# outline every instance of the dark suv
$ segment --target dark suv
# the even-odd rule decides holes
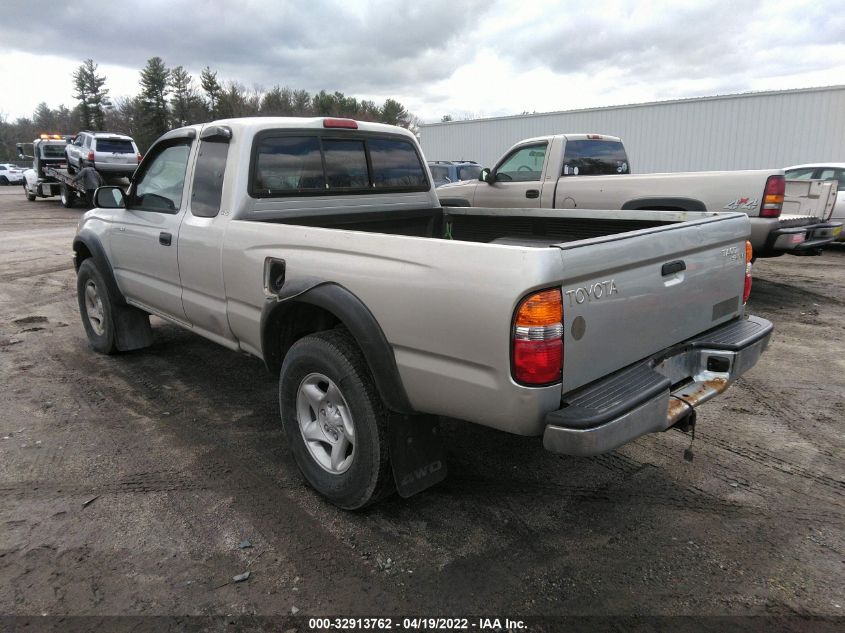
[[[477,180],[481,171],[480,165],[474,161],[429,161],[428,164],[436,188],[446,184],[466,180]]]

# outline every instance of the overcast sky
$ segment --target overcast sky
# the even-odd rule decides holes
[[[0,112],[10,119],[31,114],[39,102],[74,107],[71,73],[89,56],[97,63],[112,97],[137,95],[139,71],[150,57],[158,55],[170,66],[182,65],[196,77],[206,65],[218,71],[218,79],[267,88],[277,84],[316,92],[323,89],[378,101],[394,97],[424,121],[437,121],[445,113],[457,118],[539,112],[741,92],[845,84],[845,13],[843,0],[789,1],[700,0],[696,2],[480,0],[435,0],[360,2],[352,0],[241,0],[233,2],[206,0],[152,0],[105,2],[91,0],[0,2]]]

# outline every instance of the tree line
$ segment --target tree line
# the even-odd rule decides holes
[[[360,100],[338,91],[312,94],[308,91],[275,85],[268,90],[257,87],[249,89],[237,82],[218,79],[218,73],[206,65],[197,80],[182,66],[168,67],[160,56],[149,58],[139,77],[139,93],[133,97],[110,98],[105,76],[99,74],[97,64],[91,59],[85,60],[73,73],[74,99],[78,102],[72,109],[62,105],[53,110],[46,102],[39,103],[32,117],[21,117],[10,123],[0,113],[0,161],[16,160],[15,142],[30,142],[41,133],[73,134],[83,129],[108,131],[132,136],[143,153],[162,134],[172,128],[224,118],[250,116],[334,116],[386,123],[409,128],[415,127],[418,121],[400,102],[390,98],[380,105],[370,100]]]

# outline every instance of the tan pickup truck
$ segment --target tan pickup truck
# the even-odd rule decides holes
[[[686,211],[739,211],[749,216],[751,223],[751,240],[755,256],[776,256],[787,252],[795,254],[818,254],[822,246],[834,240],[841,231],[841,222],[829,222],[836,193],[828,183],[819,183],[811,190],[788,187],[782,169],[651,174],[633,174],[621,138],[595,134],[561,134],[523,140],[506,152],[493,169],[483,169],[478,180],[444,185],[437,192],[443,206],[504,207]]]
[[[153,342],[150,313],[226,347],[260,357],[278,377],[281,419],[290,448],[307,482],[334,503],[350,510],[375,502],[394,487],[406,497],[442,479],[447,470],[436,430],[436,416],[446,416],[526,436],[541,436],[547,450],[568,455],[593,455],[612,450],[644,434],[692,426],[698,406],[720,393],[755,364],[769,341],[772,324],[744,312],[751,285],[747,217],[740,213],[577,210],[565,216],[548,209],[442,208],[415,138],[407,130],[385,125],[330,118],[299,119],[262,117],[227,120],[169,131],[148,150],[128,190],[102,186],[96,193],[97,207],[84,214],[73,242],[81,319],[92,348],[107,354],[143,348]]]

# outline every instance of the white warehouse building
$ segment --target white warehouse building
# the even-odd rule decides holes
[[[490,167],[513,144],[525,138],[560,133],[596,133],[622,137],[634,173],[777,168],[808,162],[845,162],[845,85],[827,87],[740,94],[587,109],[420,125],[421,144],[427,160],[473,160]]]

